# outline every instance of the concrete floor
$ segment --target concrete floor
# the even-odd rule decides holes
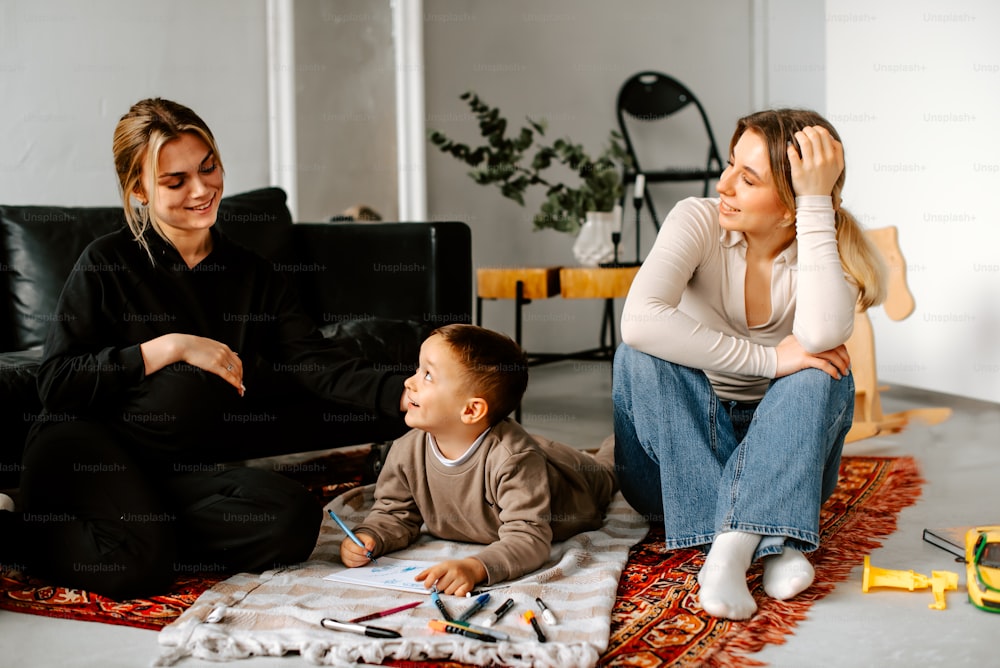
[[[964,567],[943,551],[921,541],[923,528],[1000,522],[1000,405],[905,388],[891,388],[883,396],[885,413],[913,408],[946,406],[955,410],[951,418],[938,425],[911,424],[905,431],[848,444],[844,454],[915,457],[926,480],[920,501],[900,512],[898,528],[871,556],[871,563],[880,568],[916,571],[928,575],[934,569],[960,572],[959,590],[947,593],[947,611],[930,610],[931,592],[881,589],[866,594],[861,591],[862,565],[830,595],[816,603],[783,645],[770,645],[751,657],[776,668],[959,666],[1000,665],[1000,656],[994,634],[1000,632],[1000,615],[982,612],[967,602]],[[155,632],[103,624],[68,621],[0,611],[0,666],[117,668],[151,665],[159,654]],[[611,430],[610,371],[606,362],[567,361],[533,368],[529,391],[524,403],[522,421],[531,430],[582,448],[596,447]],[[298,656],[253,658],[237,664],[249,668],[286,668],[309,665]],[[177,664],[180,668],[219,666],[211,662],[188,659]]]

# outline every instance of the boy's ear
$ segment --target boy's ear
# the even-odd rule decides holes
[[[486,399],[479,397],[473,397],[468,400],[462,410],[461,418],[463,423],[469,425],[475,424],[485,419],[488,412],[488,405]]]

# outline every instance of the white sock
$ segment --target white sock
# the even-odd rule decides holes
[[[6,494],[0,492],[0,510],[11,511],[15,511],[15,506],[14,502],[12,498]]]
[[[763,585],[765,592],[771,597],[778,600],[787,600],[799,594],[811,585],[815,576],[815,571],[805,555],[800,552],[786,546],[781,554],[764,557]]]
[[[758,608],[749,591],[746,574],[761,536],[745,532],[731,531],[717,535],[698,575],[700,589],[699,600],[703,609],[709,614],[715,617],[737,620],[749,619]]]

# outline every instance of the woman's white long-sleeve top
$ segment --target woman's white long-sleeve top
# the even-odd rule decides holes
[[[766,323],[749,328],[745,309],[746,242],[742,232],[724,230],[719,223],[718,198],[688,198],[678,203],[664,221],[650,253],[634,279],[624,306],[621,324],[622,340],[633,348],[671,362],[704,370],[720,398],[752,402],[761,399],[777,368],[776,346],[790,333],[810,352],[823,352],[846,342],[852,332],[858,289],[845,274],[839,258],[831,196],[810,196],[796,198],[796,239],[774,261],[771,274],[771,314]]]

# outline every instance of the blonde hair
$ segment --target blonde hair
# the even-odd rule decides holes
[[[182,133],[191,133],[202,139],[210,149],[220,173],[224,173],[219,151],[212,132],[201,118],[188,107],[172,101],[160,98],[148,98],[135,103],[116,125],[113,138],[113,153],[126,222],[134,237],[152,259],[151,253],[144,235],[151,226],[162,238],[166,239],[155,218],[150,213],[154,204],[155,192],[144,193],[142,181],[143,168],[149,167],[154,185],[158,179],[158,162],[161,149],[169,141],[179,138]],[[137,206],[133,201],[133,196],[143,192],[147,198],[146,204]]]
[[[819,114],[811,110],[789,109],[773,109],[759,112],[740,118],[730,144],[731,155],[738,140],[746,131],[751,130],[763,138],[768,148],[771,169],[780,201],[790,211],[795,211],[795,197],[791,177],[791,169],[787,154],[788,143],[797,144],[794,134],[805,127],[817,125],[826,128],[837,141],[841,141],[834,127]],[[864,234],[862,227],[855,217],[841,206],[841,196],[846,174],[846,166],[835,184],[832,192],[838,253],[845,272],[859,288],[858,308],[863,311],[884,301],[887,290],[885,265],[879,252]]]

